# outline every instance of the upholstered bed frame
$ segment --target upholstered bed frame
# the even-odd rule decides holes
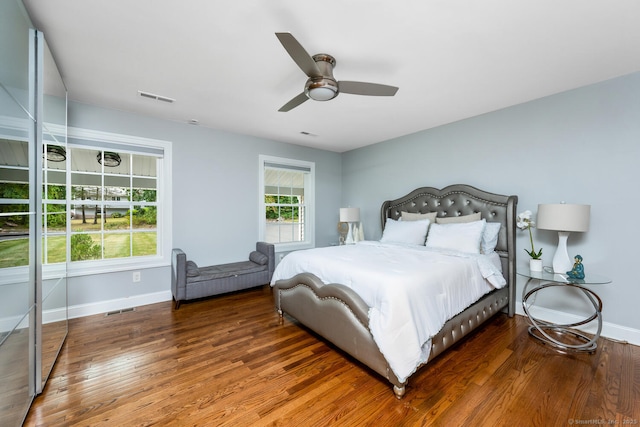
[[[453,185],[442,189],[427,187],[419,188],[398,199],[385,201],[381,209],[381,221],[383,229],[387,218],[399,219],[402,211],[418,213],[437,212],[438,217],[462,216],[480,212],[482,217],[489,222],[498,222],[502,224],[496,249],[501,259],[503,274],[508,283],[505,287],[491,292],[448,321],[433,339],[429,360],[436,357],[500,311],[505,311],[511,318],[515,311],[515,225],[517,196],[508,196],[491,193],[466,185]],[[277,281],[274,285],[275,306],[281,316],[285,313],[332,343],[387,379],[392,384],[395,395],[400,399],[404,394],[407,381],[401,383],[395,375],[373,339],[368,327],[369,322],[368,315],[369,308],[353,290],[341,284],[323,284],[314,274],[302,273],[290,279]]]

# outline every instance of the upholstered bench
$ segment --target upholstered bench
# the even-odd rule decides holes
[[[172,249],[172,272],[171,283],[173,298],[175,302],[175,309],[178,309],[182,301],[212,296],[260,286],[270,282],[275,266],[275,260],[274,245],[263,242],[257,242],[256,249],[249,254],[249,260],[245,261],[202,267],[198,267],[195,262],[188,260],[184,251],[178,248]]]

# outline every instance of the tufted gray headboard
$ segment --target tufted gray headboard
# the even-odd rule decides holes
[[[458,184],[439,189],[431,187],[421,187],[400,198],[383,202],[381,209],[381,222],[383,231],[387,218],[400,219],[402,211],[417,213],[437,212],[437,217],[447,217],[467,215],[480,212],[482,217],[488,222],[498,222],[502,224],[496,248],[496,252],[500,255],[503,269],[503,274],[510,286],[515,286],[515,234],[516,212],[518,198],[514,195],[508,196],[487,192],[468,185]]]

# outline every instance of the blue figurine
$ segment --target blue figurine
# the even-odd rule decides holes
[[[572,270],[566,273],[569,278],[578,279],[584,279],[585,276],[584,271],[584,267],[582,263],[583,259],[581,255],[576,255],[574,258],[574,264]]]

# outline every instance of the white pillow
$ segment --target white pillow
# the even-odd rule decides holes
[[[496,222],[487,222],[484,228],[481,244],[481,253],[488,254],[494,251],[497,245],[499,233],[501,228],[501,224]]]
[[[486,221],[484,220],[465,223],[436,224],[432,224],[430,228],[426,243],[426,247],[445,249],[468,253],[472,253],[476,254],[480,253],[480,245]]]
[[[430,222],[428,219],[413,221],[397,221],[390,218],[387,218],[382,236],[379,242],[390,243],[404,243],[409,244],[424,245]]]

